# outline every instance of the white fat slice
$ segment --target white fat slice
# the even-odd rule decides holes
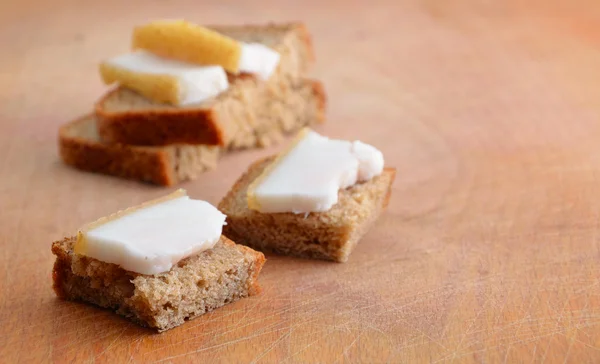
[[[217,65],[205,66],[160,57],[145,51],[138,51],[118,56],[103,62],[100,67],[101,76],[106,84],[118,83],[125,87],[136,91],[146,97],[156,101],[180,106],[198,103],[214,97],[228,89],[229,85],[226,73],[222,67]]]
[[[357,141],[352,142],[348,141],[330,139],[308,129],[304,129],[288,149],[281,153],[277,158],[249,187],[247,194],[249,208],[264,213],[275,213],[282,212],[305,213],[327,211],[338,202],[338,191],[351,186],[359,182],[365,182],[382,173],[384,165],[383,154],[373,146]]]
[[[242,72],[252,73],[258,75],[263,80],[268,80],[277,67],[280,59],[280,54],[267,46],[257,43],[241,43],[241,54],[239,62],[239,70]]]
[[[80,229],[74,249],[75,253],[91,257],[104,262],[116,264],[127,270],[143,274],[152,275],[168,271],[182,259],[211,248],[219,241],[226,216],[208,202],[190,199],[182,189],[172,194],[117,213],[99,220]]]

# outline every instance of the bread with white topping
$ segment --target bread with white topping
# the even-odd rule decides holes
[[[94,115],[88,115],[61,126],[59,133],[59,153],[65,163],[79,169],[168,186],[197,178],[202,172],[216,168],[219,155],[223,152],[221,148],[208,145],[191,145],[179,144],[163,146],[139,146],[108,143],[102,140],[97,131],[98,118]],[[260,100],[253,109],[256,117],[254,126],[249,126],[244,136],[240,135],[239,143],[256,147],[265,147],[275,143],[282,139],[284,135],[294,132],[305,126],[323,122],[326,102],[322,84],[314,80],[302,80],[292,88],[280,93],[274,93]],[[120,95],[125,103],[146,102],[136,94],[129,91]],[[236,105],[242,101],[233,99],[228,102],[232,105],[231,110],[238,110]]]
[[[134,145],[205,144],[218,145],[230,148],[248,148],[257,144],[254,129],[276,129],[276,125],[264,124],[260,114],[266,100],[283,96],[289,94],[306,75],[314,59],[310,37],[304,25],[297,23],[288,24],[272,24],[261,26],[219,26],[210,28],[239,41],[251,43],[260,43],[273,49],[281,55],[278,67],[268,81],[264,81],[250,74],[229,75],[229,89],[212,99],[196,104],[192,104],[181,107],[152,101],[134,92],[121,87],[109,92],[96,103],[95,111],[99,118],[98,128],[101,138],[107,142]]]
[[[53,288],[59,298],[85,302],[114,310],[119,314],[141,325],[155,329],[161,332],[177,326],[189,320],[247,296],[258,294],[261,290],[257,280],[265,260],[264,255],[247,247],[236,244],[222,235],[219,242],[212,248],[182,260],[169,271],[155,275],[145,275],[125,270],[117,265],[73,253],[76,237],[65,238],[52,244],[52,251],[56,258],[53,270]]]
[[[391,186],[395,176],[395,168],[385,168],[382,174],[364,183],[359,183],[338,192],[338,202],[328,211],[305,214],[283,213],[262,213],[248,208],[247,191],[250,185],[276,157],[271,157],[257,161],[251,165],[245,174],[241,176],[228,193],[221,201],[218,207],[227,217],[227,225],[223,227],[223,234],[237,242],[261,251],[308,258],[324,259],[339,262],[345,262],[359,241],[374,224],[387,205],[391,194]]]

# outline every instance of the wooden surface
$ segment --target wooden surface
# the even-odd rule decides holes
[[[230,1],[3,1],[0,8],[0,362],[263,362],[267,363],[534,362],[600,363],[600,4],[594,1],[415,0],[411,1],[259,1],[237,4]],[[318,60],[314,74],[325,81],[329,96],[328,123],[319,130],[331,136],[362,139],[379,147],[398,172],[389,209],[361,242],[346,265],[270,256],[260,279],[265,293],[233,304],[158,336],[102,309],[57,300],[51,289],[51,241],[72,233],[84,223],[114,211],[163,194],[170,190],[72,170],[59,163],[55,136],[59,125],[85,112],[104,89],[95,70],[100,59],[127,50],[131,26],[149,19],[183,17],[206,23],[232,23],[304,19],[313,33]],[[223,158],[218,169],[182,186],[193,196],[216,203],[250,162],[279,148],[241,153]]]

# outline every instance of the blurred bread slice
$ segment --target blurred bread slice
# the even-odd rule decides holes
[[[220,148],[214,146],[198,145],[175,145],[160,147],[146,147],[115,144],[108,144],[101,141],[96,130],[97,118],[93,115],[87,115],[62,126],[59,131],[59,147],[60,155],[65,163],[82,170],[110,175],[168,186],[186,180],[193,179],[203,172],[214,169],[217,164]]]
[[[200,173],[215,168],[221,148],[208,145],[188,145],[180,144],[149,147],[103,142],[97,131],[98,118],[94,115],[88,115],[61,126],[59,133],[59,148],[61,157],[65,163],[79,169],[148,182],[160,185],[173,185],[182,181],[195,179]],[[270,145],[280,140],[285,134],[294,132],[305,126],[322,122],[324,118],[326,100],[321,83],[313,80],[302,80],[296,86],[284,93],[278,93],[270,97],[265,97],[254,103],[251,111],[255,116],[255,126],[249,129],[242,142],[248,146],[261,147]],[[148,100],[131,91],[121,89],[117,103],[127,104],[132,108],[144,105]]]
[[[95,111],[99,118],[98,127],[101,138],[107,142],[137,145],[201,144],[221,145],[230,148],[245,148],[252,147],[260,143],[255,136],[255,130],[273,127],[265,124],[259,115],[263,104],[267,103],[269,98],[284,99],[298,87],[314,59],[311,41],[304,24],[293,23],[289,24],[258,26],[228,26],[211,28],[222,34],[242,42],[260,43],[277,51],[281,57],[276,71],[268,81],[263,81],[251,74],[229,75],[229,89],[213,98],[197,104],[192,104],[179,107],[152,101],[130,90],[120,87],[106,94],[96,105]]]

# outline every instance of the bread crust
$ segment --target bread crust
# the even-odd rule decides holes
[[[121,112],[110,112],[104,106],[108,99],[121,92],[122,88],[116,88],[103,96],[95,105],[95,111],[98,118],[98,133],[105,142],[112,143],[120,143],[132,145],[150,145],[159,146],[173,144],[190,144],[225,145],[224,132],[219,125],[213,109],[209,108],[187,109],[176,108],[160,109],[151,109],[142,111],[132,110]]]
[[[313,83],[313,91],[318,101],[318,111],[319,111],[316,122],[321,124],[325,122],[326,117],[327,101],[327,97],[324,86],[321,81],[315,80]]]
[[[95,104],[95,111],[99,118],[98,125],[98,131],[102,139],[107,142],[133,145],[160,146],[180,143],[185,144],[202,144],[224,146],[228,146],[235,134],[224,125],[235,122],[226,119],[239,116],[222,115],[215,111],[216,103],[227,98],[222,96],[227,96],[237,91],[231,89],[247,87],[241,94],[250,92],[259,93],[264,92],[266,86],[263,82],[259,82],[253,75],[246,74],[230,75],[230,89],[215,99],[199,104],[197,108],[164,107],[111,111],[107,105],[109,100],[123,90],[118,88],[107,93]],[[292,70],[290,76],[284,72],[280,77],[273,76],[269,84],[278,84],[282,82],[290,82],[289,76],[294,78],[304,76],[310,64],[314,61],[314,52],[310,35],[305,25],[301,23],[291,23],[289,24],[269,24],[265,26],[254,25],[238,26],[216,26],[208,27],[227,34],[229,32],[237,33],[270,32],[285,32],[282,42],[289,36],[294,36],[301,40],[302,45],[296,51],[304,55],[305,61],[300,63],[297,70]],[[322,87],[319,91],[324,95]],[[243,82],[251,79],[253,82]]]
[[[118,144],[110,145],[98,141],[75,135],[68,130],[95,116],[91,115],[86,115],[60,127],[58,136],[59,152],[63,161],[67,164],[83,170],[100,173],[119,176],[125,178],[138,180],[166,186],[170,186],[178,182],[174,175],[165,150],[158,148],[150,148],[134,147]]]

